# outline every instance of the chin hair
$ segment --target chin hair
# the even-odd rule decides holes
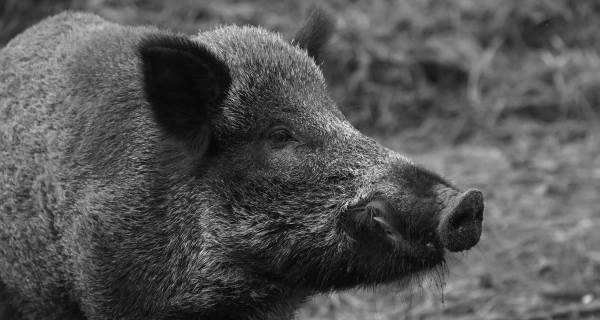
[[[394,288],[403,290],[410,289],[417,287],[426,288],[435,291],[441,295],[443,300],[444,291],[446,284],[446,280],[449,270],[446,261],[442,260],[439,264],[433,267],[419,271],[418,271],[407,277],[400,279],[389,284]]]
[[[384,291],[397,292],[407,290],[411,290],[417,287],[424,288],[431,290],[439,294],[443,299],[446,282],[446,278],[449,272],[447,264],[445,260],[444,260],[437,265],[433,267],[415,272],[408,276],[383,283],[374,284],[360,285],[356,288],[360,290],[371,291]]]

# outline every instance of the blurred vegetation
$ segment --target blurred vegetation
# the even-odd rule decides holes
[[[54,1],[48,0],[0,0],[0,47],[25,28],[45,17],[59,12],[67,8],[74,7],[74,1],[68,0],[58,0]]]
[[[493,129],[496,123],[508,117],[524,117],[542,121],[553,121],[568,118],[596,121],[600,100],[600,58],[596,49],[600,43],[600,2],[593,0],[509,0],[500,2],[493,0],[465,0],[455,1],[333,0],[327,2],[337,18],[338,31],[330,44],[325,59],[325,70],[334,96],[351,121],[359,128],[372,133],[391,134],[410,128],[421,128],[458,141],[477,131]],[[58,0],[5,0],[0,6],[0,44],[41,17],[66,8],[92,11],[119,22],[132,24],[153,24],[190,33],[228,23],[260,25],[290,36],[300,23],[309,4],[301,1],[207,1],[185,0],[170,2],[155,0]]]
[[[449,259],[450,270],[445,289],[415,286],[405,291],[351,292],[318,297],[299,312],[300,319],[570,319],[600,317],[600,219],[598,211],[598,196],[600,192],[600,145],[596,137],[600,107],[600,2],[596,0],[458,0],[452,1],[418,0],[331,0],[326,2],[337,18],[337,31],[326,52],[324,68],[332,94],[351,122],[363,131],[376,136],[385,144],[397,150],[409,151],[416,160],[452,179],[484,191],[486,199],[486,215],[482,241],[470,254]],[[187,0],[0,0],[0,45],[42,17],[67,8],[95,12],[110,20],[126,24],[151,24],[193,34],[225,23],[260,25],[291,38],[312,3],[297,0],[215,1]]]

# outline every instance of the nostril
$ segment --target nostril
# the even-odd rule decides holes
[[[449,219],[449,227],[456,229],[467,224],[483,220],[483,200],[481,192],[476,190],[468,190],[464,195],[460,201],[458,205],[451,213]]]
[[[449,219],[449,227],[453,229],[459,229],[460,227],[470,223],[474,221],[475,217],[471,209],[472,208],[459,208],[459,210],[454,211],[451,215]]]

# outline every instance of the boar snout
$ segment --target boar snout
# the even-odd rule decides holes
[[[447,207],[441,213],[439,225],[437,231],[443,246],[450,251],[455,252],[467,250],[477,244],[481,236],[484,205],[481,191],[471,189],[459,195],[454,204]]]
[[[480,191],[471,189],[465,192],[461,192],[451,187],[444,186],[434,189],[435,200],[419,199],[419,204],[415,204],[413,212],[402,212],[385,197],[374,198],[359,207],[359,214],[355,215],[355,220],[358,224],[363,226],[365,231],[369,230],[369,225],[375,229],[383,232],[384,237],[391,241],[397,248],[408,248],[417,249],[425,246],[429,250],[438,251],[444,248],[452,252],[456,252],[470,249],[478,243],[482,232],[483,210],[484,210],[483,197]]]

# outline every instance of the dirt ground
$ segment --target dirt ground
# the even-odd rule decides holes
[[[300,319],[600,319],[600,118],[600,58],[599,54],[600,6],[595,0],[542,0],[520,1],[466,0],[447,2],[429,0],[411,1],[327,0],[336,17],[338,30],[325,57],[325,71],[333,95],[349,119],[361,130],[448,178],[462,188],[480,188],[485,196],[484,232],[479,245],[468,253],[448,256],[448,271],[442,278],[437,272],[404,288],[394,286],[336,293],[316,297],[297,313]],[[301,1],[205,1],[183,0],[169,3],[156,0],[92,0],[78,1],[6,0],[0,7],[0,43],[45,15],[67,8],[91,11],[118,22],[130,24],[153,24],[189,33],[227,23],[258,24],[291,36],[309,5]]]

